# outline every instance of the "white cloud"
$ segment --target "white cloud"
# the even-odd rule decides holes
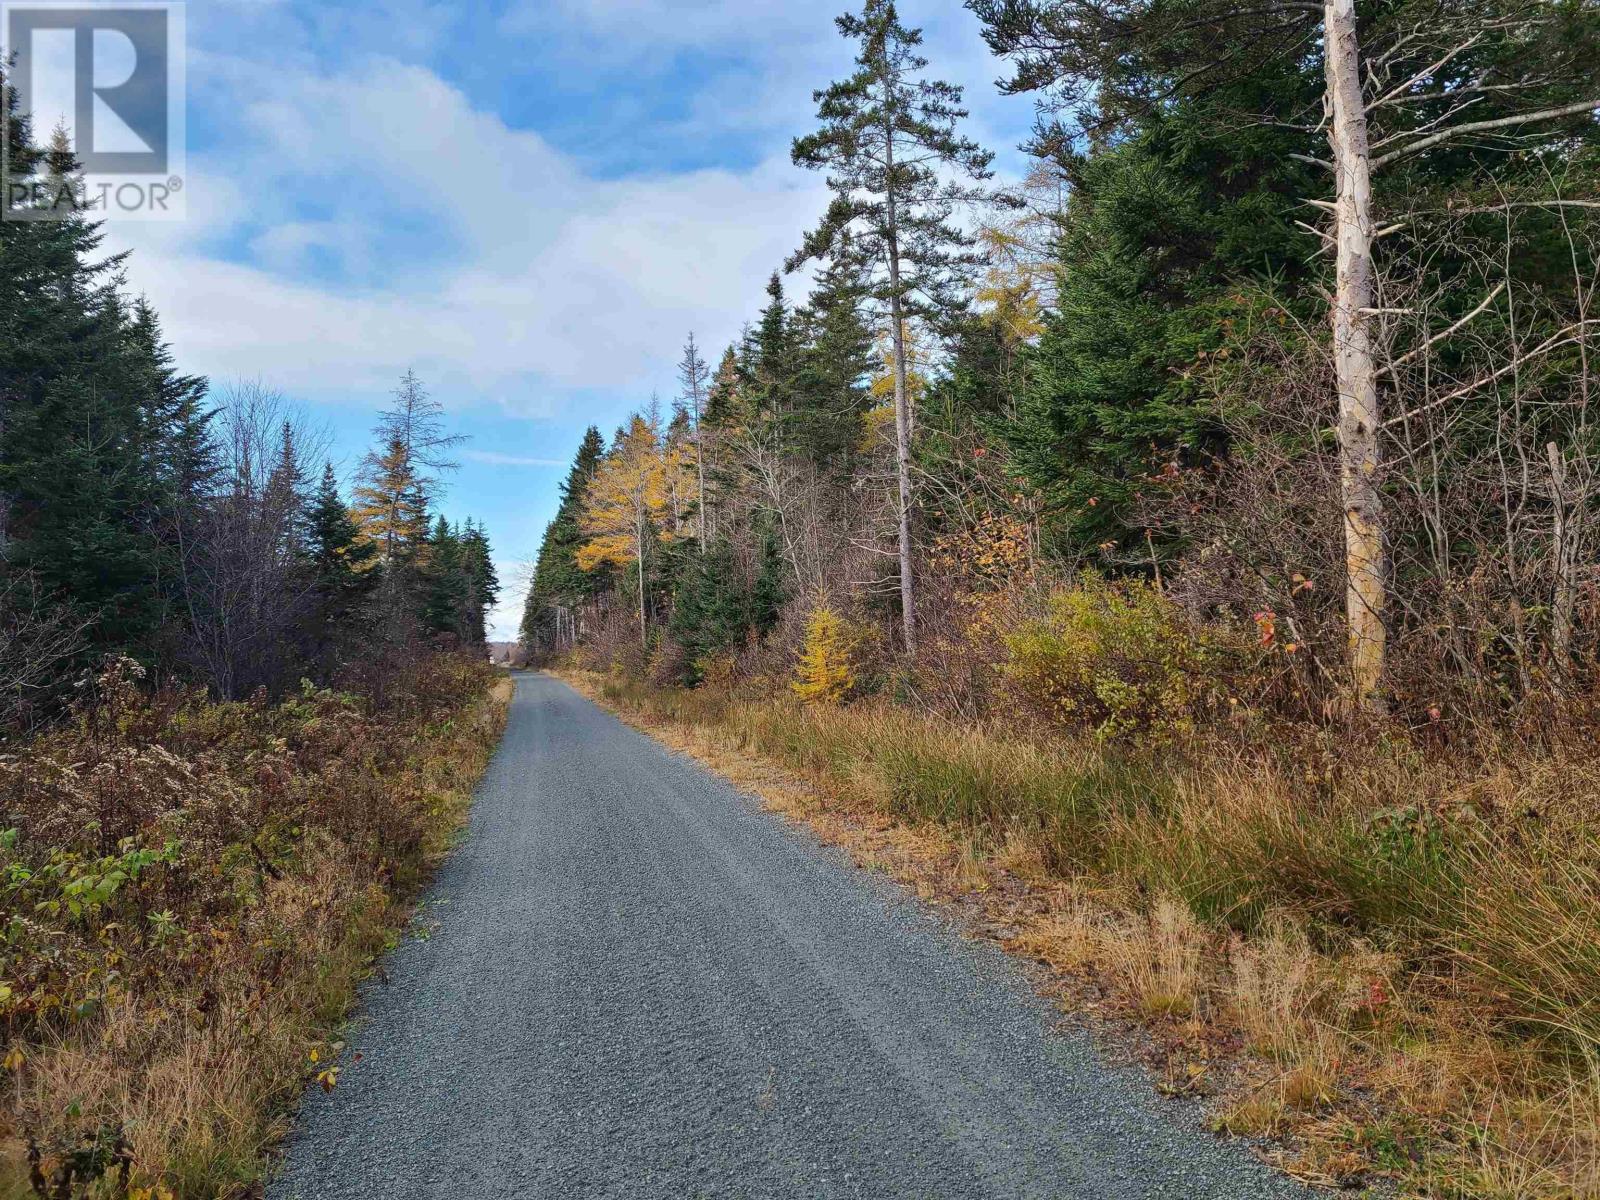
[[[508,128],[497,116],[472,108],[459,91],[423,69],[380,60],[352,79],[264,72],[242,65],[231,74],[244,124],[226,156],[201,163],[190,189],[198,220],[185,224],[111,227],[111,242],[140,251],[130,260],[130,282],[154,301],[185,368],[222,376],[262,376],[290,391],[316,395],[387,388],[399,368],[412,363],[447,401],[463,390],[517,405],[519,392],[639,387],[693,328],[709,346],[734,335],[739,317],[759,298],[761,283],[823,206],[821,180],[795,172],[781,157],[745,171],[707,170],[620,180],[590,179],[535,133]],[[396,235],[420,219],[426,235]],[[308,205],[328,215],[294,216]]]
[[[469,461],[490,465],[525,467],[564,467],[568,465],[566,461],[560,459],[526,456],[490,451],[468,449],[460,452],[460,457]]]

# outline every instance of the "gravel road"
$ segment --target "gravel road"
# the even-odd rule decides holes
[[[477,794],[467,839],[443,867],[413,934],[386,961],[387,983],[370,984],[336,1091],[309,1093],[271,1200],[449,1198],[907,1197],[1237,1200],[1308,1195],[1205,1132],[1193,1107],[1160,1100],[1132,1069],[1106,1067],[1084,1034],[1061,1030],[1018,966],[992,947],[965,940],[886,881],[855,869],[689,761],[625,726],[549,676],[520,676],[506,734]]]

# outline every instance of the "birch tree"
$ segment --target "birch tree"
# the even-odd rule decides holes
[[[978,182],[989,178],[992,154],[955,132],[965,115],[960,87],[923,77],[928,61],[917,52],[922,32],[902,26],[892,0],[867,0],[860,15],[847,14],[836,19],[841,35],[859,42],[855,74],[815,93],[821,127],[794,142],[792,156],[797,165],[826,170],[834,199],[821,222],[786,265],[791,271],[810,259],[849,259],[861,267],[868,295],[883,309],[892,342],[896,444],[899,576],[903,638],[908,655],[915,656],[917,625],[913,522],[915,506],[911,468],[913,425],[906,385],[906,321],[949,310],[955,302],[954,288],[963,268],[972,264],[971,240],[950,221],[956,205],[981,199],[985,193],[952,177]]]

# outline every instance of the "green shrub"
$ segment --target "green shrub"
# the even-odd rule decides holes
[[[1176,608],[1158,588],[1141,582],[1113,583],[1086,572],[1073,587],[1058,590],[1048,598],[1044,614],[1003,635],[1008,658],[999,668],[1014,698],[1049,724],[1067,729],[1089,730],[1102,741],[1140,735],[1158,740],[1190,729],[1199,710],[1212,702],[1211,671],[1222,655],[1219,647],[1189,628]]]

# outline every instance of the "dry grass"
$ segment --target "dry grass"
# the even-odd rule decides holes
[[[0,777],[17,834],[6,849],[8,919],[34,925],[5,946],[7,1057],[2,1195],[101,1196],[240,1197],[259,1194],[270,1147],[309,1075],[337,1083],[337,1027],[371,961],[403,924],[409,898],[450,844],[500,729],[510,685],[472,662],[426,661],[397,686],[394,710],[373,714],[344,698],[317,693],[281,706],[209,705],[196,696],[143,696],[120,680],[72,727],[39,740]],[[166,844],[168,849],[96,903],[53,909],[71,883],[103,869],[105,845],[120,862],[138,847]],[[119,764],[116,774],[97,771],[100,761]]]
[[[1216,1095],[1212,1121],[1221,1132],[1284,1139],[1274,1158],[1302,1178],[1334,1185],[1389,1176],[1405,1194],[1526,1200],[1592,1200],[1600,1195],[1600,1089],[1593,1064],[1600,1049],[1600,890],[1596,880],[1600,771],[1584,760],[1565,770],[1537,759],[1463,763],[1421,759],[1400,747],[1300,746],[1294,755],[1250,755],[1220,745],[1150,756],[1093,743],[1050,744],[948,724],[886,707],[809,708],[770,699],[649,689],[622,678],[575,681],[794,816],[931,898],[963,900],[1008,948],[1051,966],[1071,1004],[1144,1026],[1156,1040],[1146,1052],[1164,1091]]]

